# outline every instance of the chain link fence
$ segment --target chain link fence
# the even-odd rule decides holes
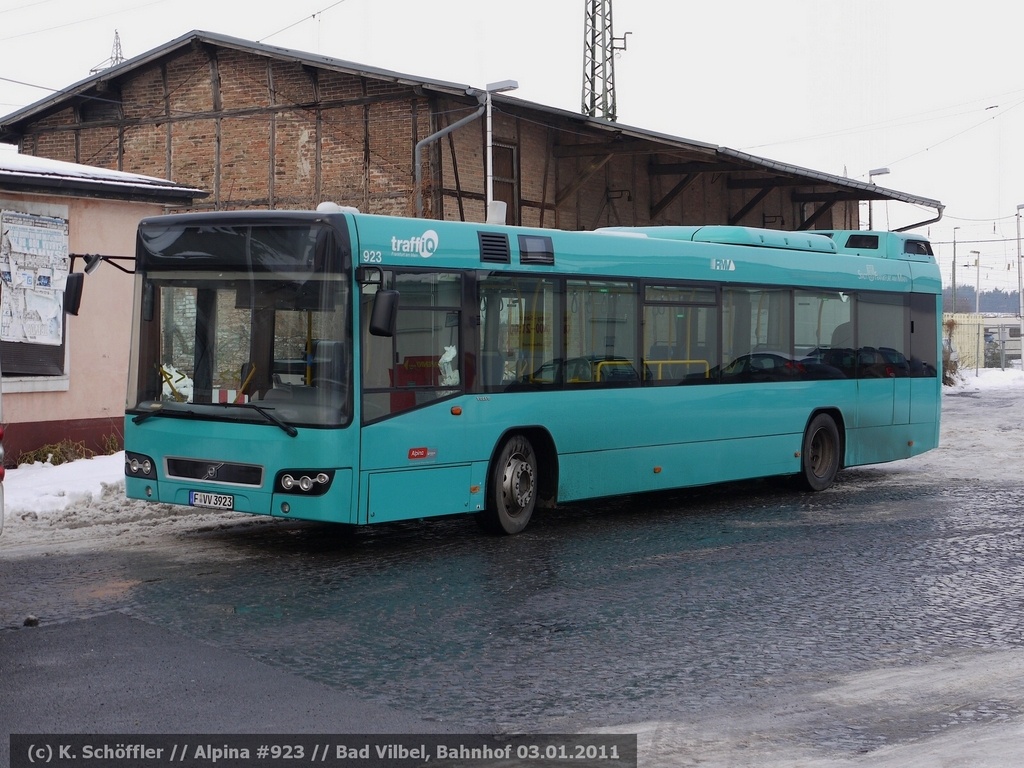
[[[1021,352],[1020,319],[1015,317],[992,317],[971,313],[946,313],[943,317],[943,358],[944,368],[950,371],[973,371],[984,368],[1021,369]]]

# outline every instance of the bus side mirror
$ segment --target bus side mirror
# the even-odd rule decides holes
[[[382,290],[377,291],[374,298],[369,324],[369,331],[371,335],[389,337],[394,336],[399,302],[399,292],[395,290]]]
[[[77,272],[79,273],[70,273],[67,275],[64,293],[64,312],[67,314],[77,316],[79,312],[81,303],[85,273]]]

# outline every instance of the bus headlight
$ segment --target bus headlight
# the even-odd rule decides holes
[[[324,495],[329,489],[333,480],[334,474],[333,470],[292,469],[279,472],[275,480],[275,492],[314,496]]]
[[[125,451],[125,473],[126,477],[130,477],[150,479],[156,479],[156,475],[154,463],[150,457],[141,454]]]

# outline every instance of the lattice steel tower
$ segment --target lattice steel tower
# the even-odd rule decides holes
[[[124,58],[119,33],[116,29],[110,58],[90,70],[90,74],[96,74],[106,69],[117,65],[123,62]]]
[[[615,38],[613,33],[612,0],[586,0],[586,11],[584,37],[584,58],[582,100],[581,112],[585,115],[615,121],[617,116],[614,77],[614,57],[616,50],[626,50],[626,37]]]

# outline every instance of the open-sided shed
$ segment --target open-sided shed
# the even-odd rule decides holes
[[[738,224],[794,230],[860,227],[860,201],[887,200],[925,210],[906,229],[939,219],[943,207],[938,201],[741,152],[520,100],[507,94],[373,68],[341,60],[195,30],[139,56],[91,76],[0,120],[0,142],[17,143],[22,153],[158,176],[211,191],[198,208],[303,208],[330,200],[372,212],[482,221],[488,189],[508,206],[508,222],[578,230],[611,225],[690,224]]]

